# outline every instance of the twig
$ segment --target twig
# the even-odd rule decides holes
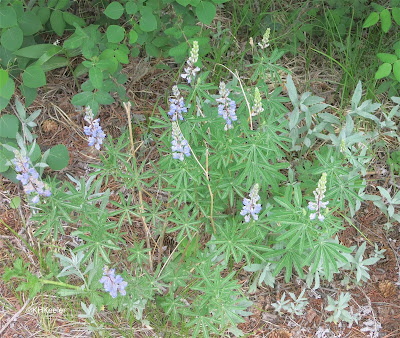
[[[16,321],[17,317],[22,313],[28,304],[29,304],[30,300],[28,299],[20,310],[12,316],[10,320],[0,329],[0,337],[2,334],[10,324],[14,321]]]

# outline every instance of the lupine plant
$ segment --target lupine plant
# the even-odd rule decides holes
[[[257,284],[275,285],[277,276],[283,272],[286,281],[296,278],[305,279],[309,287],[318,288],[321,280],[332,280],[349,261],[352,249],[339,242],[338,233],[363,201],[365,182],[361,177],[369,160],[364,147],[376,139],[377,134],[354,130],[354,120],[361,116],[370,119],[382,133],[393,131],[394,124],[384,124],[373,114],[378,106],[367,101],[359,105],[362,95],[361,83],[357,88],[352,101],[352,109],[343,120],[324,110],[327,106],[322,99],[309,93],[299,95],[289,74],[285,83],[292,106],[288,108],[281,103],[289,101],[278,94],[282,92],[281,86],[272,95],[262,83],[266,72],[279,69],[272,62],[281,51],[270,51],[268,30],[256,51],[259,62],[248,87],[236,72],[229,71],[230,77],[218,84],[210,83],[211,73],[202,70],[199,58],[199,45],[194,42],[183,72],[173,88],[168,111],[158,106],[159,115],[151,117],[151,127],[157,147],[158,161],[150,161],[145,153],[137,152],[132,135],[132,126],[114,142],[110,137],[106,139],[99,122],[87,106],[84,133],[89,136],[88,145],[98,148],[101,165],[93,165],[88,177],[79,179],[70,176],[67,182],[48,180],[50,194],[45,201],[37,200],[37,211],[33,219],[36,225],[35,236],[42,238],[68,234],[79,240],[79,245],[69,254],[57,256],[63,271],[52,275],[53,281],[38,279],[35,285],[36,293],[45,285],[59,286],[59,295],[87,298],[94,306],[84,308],[87,318],[94,318],[96,310],[104,305],[111,309],[116,309],[129,318],[148,323],[147,303],[152,301],[172,325],[179,325],[190,337],[220,335],[227,331],[239,336],[243,333],[236,326],[243,322],[252,303],[242,291],[236,279],[237,267],[246,265],[245,270],[251,274],[253,292]],[[276,305],[277,311],[284,310],[300,315],[306,305],[304,290],[298,295],[289,293],[294,302],[291,306],[283,297]],[[341,296],[338,303],[330,299],[328,309],[335,312],[329,320],[349,319],[345,308],[349,299]],[[369,280],[366,267],[377,259],[362,262],[365,245],[355,255],[357,281]],[[122,229],[132,226],[133,220],[139,221],[143,229],[143,238],[133,238],[134,245],[129,247]],[[24,156],[16,161],[23,183],[38,176],[27,166]],[[118,193],[120,201],[110,201],[111,189],[101,189],[111,178],[123,187]],[[26,267],[19,265],[7,272],[6,277],[33,278],[21,271]],[[118,261],[118,252],[127,247],[131,254],[126,261]],[[164,250],[167,235],[174,236],[172,250]],[[144,200],[144,192],[157,191],[151,202]],[[78,275],[81,285],[70,284],[69,275]],[[123,105],[130,122],[130,104]],[[118,224],[108,216],[120,216]],[[124,271],[115,277],[115,270]]]

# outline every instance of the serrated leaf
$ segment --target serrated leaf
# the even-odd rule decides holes
[[[384,33],[387,33],[389,30],[392,24],[390,11],[388,9],[384,9],[380,14],[381,24],[381,28]]]
[[[211,23],[214,18],[216,14],[216,6],[212,3],[208,1],[203,1],[201,2],[200,2],[195,11],[198,18],[202,23],[207,25],[211,24]]]
[[[24,85],[30,88],[37,88],[45,85],[46,83],[46,77],[44,72],[40,66],[34,66],[36,65],[26,68],[25,70],[22,77],[23,77],[23,81]]]
[[[69,161],[69,154],[68,150],[64,145],[60,144],[55,146],[50,149],[49,155],[47,158],[47,162],[50,168],[54,170],[59,170],[63,169],[68,165]]]
[[[400,82],[400,60],[397,60],[393,65],[393,73],[397,81]]]
[[[381,61],[385,63],[389,63],[391,64],[395,62],[398,59],[396,55],[387,53],[378,53],[377,56]]]
[[[363,26],[363,28],[367,28],[371,26],[376,24],[379,20],[379,14],[376,12],[372,12],[367,18],[364,23]]]
[[[109,4],[104,12],[105,15],[112,19],[116,20],[120,18],[124,12],[124,8],[123,7],[119,2],[115,1]]]
[[[385,63],[381,65],[380,66],[375,74],[375,79],[380,79],[389,76],[392,70],[392,65],[388,63]]]

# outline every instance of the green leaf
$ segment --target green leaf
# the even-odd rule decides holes
[[[28,87],[31,88],[37,88],[45,85],[46,83],[46,77],[44,72],[40,66],[34,66],[36,65],[26,68],[22,76],[23,80],[23,84]]]
[[[397,81],[400,82],[400,60],[397,60],[393,65],[393,73]]]
[[[86,25],[85,20],[71,13],[67,12],[63,12],[63,18],[65,22],[69,25],[74,26],[74,24],[76,24],[81,27],[83,27]]]
[[[177,46],[170,49],[168,53],[169,53],[169,55],[173,57],[177,57],[186,55],[188,47],[187,43],[185,41]]]
[[[135,14],[138,10],[138,8],[137,4],[133,1],[128,1],[125,6],[127,14],[131,15]]]
[[[65,28],[66,24],[63,17],[63,13],[59,10],[54,10],[51,15],[50,17],[50,21],[51,27],[57,35],[61,37],[63,35]]]
[[[384,9],[380,14],[381,24],[381,28],[384,33],[387,33],[389,30],[392,24],[390,11],[388,9]]]
[[[142,17],[140,19],[139,25],[141,30],[145,32],[149,32],[153,31],[157,29],[157,22],[156,18],[153,14],[151,8],[145,7],[141,10]]]
[[[2,32],[1,36],[1,40],[0,40],[3,47],[11,51],[14,51],[20,48],[23,42],[23,33],[21,29],[17,26],[12,27]]]
[[[21,84],[19,87],[22,93],[25,98],[25,106],[27,107],[32,104],[35,99],[37,95],[37,89],[35,88],[30,88]]]
[[[9,72],[3,69],[0,69],[0,88],[2,88],[7,82],[9,77],[8,73]]]
[[[184,26],[183,31],[186,37],[189,38],[193,37],[193,36],[201,31],[201,27],[199,26]]]
[[[0,135],[3,137],[11,138],[15,138],[19,128],[19,122],[18,118],[14,115],[5,114],[0,117]]]
[[[17,16],[15,11],[13,7],[7,6],[3,7],[0,7],[0,28],[6,28],[14,26],[18,25],[17,24]]]
[[[100,69],[96,67],[92,67],[89,71],[89,78],[94,87],[97,89],[101,88],[103,83],[103,71]]]
[[[68,150],[64,145],[60,144],[51,148],[47,160],[47,162],[50,168],[54,170],[59,170],[63,169],[68,165],[69,161],[69,154]]]
[[[56,10],[61,10],[66,9],[67,5],[69,4],[70,0],[58,0],[57,5],[55,7]]]
[[[213,3],[206,1],[202,1],[196,8],[196,14],[201,23],[208,25],[211,24],[211,23],[214,18],[216,14],[216,7]]]
[[[18,24],[21,29],[22,30],[24,35],[27,36],[35,34],[42,29],[42,24],[40,18],[32,12],[28,11],[22,14],[18,19]]]
[[[104,12],[105,15],[112,19],[116,20],[120,18],[124,12],[124,8],[123,7],[119,2],[115,1],[109,4]]]
[[[49,8],[47,7],[40,7],[37,12],[36,14],[37,14],[40,20],[42,25],[46,24],[50,17],[50,13],[51,13]]]
[[[15,54],[13,55],[25,57],[27,58],[38,59],[44,54],[48,51],[52,49],[56,49],[61,52],[62,48],[58,46],[54,46],[53,44],[35,44],[37,45],[33,45],[19,49],[13,53]]]
[[[11,159],[13,158],[13,154],[4,148],[5,147],[0,146],[0,173],[7,171],[9,169],[10,165],[9,159]]]
[[[138,35],[136,31],[132,29],[131,31],[130,29],[129,36],[129,42],[130,44],[134,44],[137,40],[138,39]]]
[[[120,50],[116,50],[115,53],[115,57],[120,63],[124,64],[128,64],[129,62],[128,54],[127,54]]]
[[[75,95],[72,99],[72,104],[78,106],[84,106],[89,105],[89,104],[92,100],[94,96],[94,95],[92,92],[86,91]]]
[[[65,67],[69,64],[69,60],[67,58],[59,56],[54,56],[42,64],[41,67],[42,68],[44,72],[46,72],[59,68]]]
[[[124,28],[116,25],[110,25],[107,29],[106,34],[108,41],[112,43],[117,43],[121,42],[124,38],[125,32]]]
[[[396,55],[391,54],[387,53],[378,53],[377,56],[382,62],[388,63],[392,64],[393,63],[398,59]]]
[[[375,74],[375,79],[380,79],[389,76],[392,70],[392,65],[388,63],[385,63],[381,65],[380,66]]]
[[[393,18],[397,25],[400,25],[400,8],[396,7],[392,9],[392,14]]]
[[[161,54],[161,50],[151,43],[146,43],[145,47],[146,51],[147,54],[152,57],[159,57]]]
[[[0,110],[5,108],[8,104],[10,99],[14,93],[15,89],[15,85],[13,80],[9,77],[6,83],[3,87],[0,87]]]
[[[177,3],[185,7],[189,4],[190,4],[191,0],[176,0]]]
[[[364,23],[363,26],[363,28],[367,28],[371,26],[376,24],[379,20],[379,14],[376,12],[372,12],[367,18]]]

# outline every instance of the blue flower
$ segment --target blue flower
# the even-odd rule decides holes
[[[173,153],[173,157],[174,159],[178,159],[182,161],[184,160],[184,155],[188,157],[191,156],[191,151],[187,141],[182,134],[177,123],[176,122],[172,122],[172,135],[173,139],[171,143],[172,145],[171,149]]]
[[[183,120],[182,112],[187,112],[187,107],[185,107],[185,104],[184,99],[181,95],[177,86],[173,86],[172,90],[175,97],[170,99],[170,110],[168,113],[169,116],[172,116],[172,121],[176,121],[178,117],[181,120]]]
[[[16,175],[17,180],[18,180],[22,183],[25,194],[29,195],[35,192],[38,193],[31,200],[34,204],[38,203],[41,195],[47,197],[51,195],[51,190],[44,190],[45,184],[40,180],[39,175],[35,168],[30,168],[30,158],[23,156],[19,151],[14,151],[15,157],[12,162],[15,166],[15,170],[20,173]]]
[[[313,220],[318,216],[319,221],[324,221],[325,217],[321,214],[321,210],[326,208],[327,204],[328,206],[329,201],[323,202],[324,197],[325,198],[327,175],[326,173],[323,173],[318,183],[318,186],[313,193],[315,197],[315,202],[311,202],[311,200],[308,204],[308,209],[312,211],[316,211],[315,213],[311,213],[309,217],[312,221]]]
[[[88,144],[89,146],[93,146],[98,150],[100,150],[100,147],[106,135],[104,133],[99,123],[101,119],[92,119],[94,118],[93,113],[90,107],[88,106],[87,106],[85,111],[85,115],[84,120],[90,125],[88,126],[84,126],[84,131],[85,135],[89,136],[88,140]]]
[[[255,184],[251,190],[250,193],[250,199],[246,198],[243,199],[243,208],[240,214],[245,217],[245,222],[249,222],[251,218],[252,216],[254,220],[258,220],[258,214],[261,210],[262,209],[261,204],[257,204],[257,201],[261,198],[258,194],[259,190],[259,185]]]
[[[230,92],[226,87],[225,83],[221,81],[219,89],[220,87],[219,93],[221,97],[215,100],[220,103],[218,106],[218,114],[224,118],[226,122],[226,124],[224,128],[224,130],[233,129],[232,122],[237,120],[236,112],[235,114],[236,108],[236,102],[228,97],[230,93]]]
[[[106,265],[103,269],[103,275],[101,279],[100,278],[100,283],[104,283],[104,291],[109,292],[112,298],[116,298],[118,296],[117,295],[118,290],[122,296],[126,295],[126,293],[125,289],[128,283],[122,280],[124,279],[119,275],[115,276],[115,269],[109,269]]]
[[[187,67],[183,68],[185,73],[181,74],[182,78],[186,79],[189,84],[195,79],[196,75],[200,70],[200,68],[195,66],[195,64],[198,60],[198,56],[199,48],[198,43],[197,41],[193,41],[193,46],[191,52],[190,58],[187,61]]]

